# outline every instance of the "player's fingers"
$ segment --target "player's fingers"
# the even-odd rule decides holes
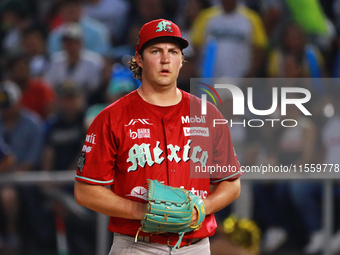
[[[198,213],[196,208],[194,208],[192,214],[192,218],[191,225],[196,225],[196,224],[198,220]]]

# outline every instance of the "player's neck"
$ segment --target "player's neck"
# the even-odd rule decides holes
[[[151,104],[161,106],[169,106],[178,104],[181,100],[182,98],[182,94],[180,90],[175,86],[170,87],[168,88],[156,89],[152,87],[146,86],[142,84],[140,87],[137,91],[139,95],[140,95],[142,99]]]

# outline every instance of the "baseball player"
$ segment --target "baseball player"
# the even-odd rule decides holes
[[[145,23],[139,33],[135,55],[130,64],[134,77],[142,81],[141,86],[137,89],[106,108],[97,116],[88,130],[85,143],[78,164],[75,187],[75,198],[78,203],[93,210],[110,216],[109,230],[115,233],[110,255],[119,254],[210,254],[209,237],[213,235],[217,226],[213,213],[227,206],[240,195],[240,167],[235,153],[227,126],[212,128],[212,119],[224,118],[212,104],[208,104],[207,116],[201,116],[200,111],[189,111],[195,109],[200,109],[200,99],[178,89],[176,81],[184,59],[182,51],[189,43],[182,37],[179,27],[171,21],[160,19]],[[195,231],[187,232],[179,241],[177,233],[148,233],[141,231],[141,221],[148,210],[147,180],[157,180],[165,185],[188,190],[203,199],[205,207],[205,218],[200,228]],[[232,166],[234,171],[211,177],[206,171],[196,178],[191,178],[191,172],[196,166],[203,167],[213,164],[223,166]],[[199,216],[199,211],[195,207],[192,211],[192,225],[196,222]],[[180,240],[179,248],[173,249]],[[107,190],[106,185],[112,185]]]

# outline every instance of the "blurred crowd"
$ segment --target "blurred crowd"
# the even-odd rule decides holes
[[[231,128],[232,137],[242,165],[255,165],[261,162],[287,165],[292,164],[325,163],[340,164],[340,85],[335,82],[330,85],[323,84],[321,78],[338,78],[340,74],[340,0],[103,0],[1,0],[0,5],[0,174],[27,171],[46,171],[75,170],[87,129],[97,114],[108,105],[138,87],[141,83],[133,78],[127,63],[134,54],[138,31],[144,23],[157,18],[170,19],[179,25],[183,34],[190,42],[190,47],[184,50],[186,62],[183,66],[178,81],[178,87],[190,93],[190,78],[314,78],[317,82],[306,85],[313,95],[308,105],[313,117],[306,117],[296,107],[288,108],[287,118],[298,119],[299,125],[295,128]],[[21,250],[54,252],[67,249],[60,240],[60,234],[66,238],[69,254],[94,254],[95,244],[95,219],[92,212],[79,209],[72,201],[73,185],[23,186],[0,185],[0,253],[13,254]],[[288,245],[307,254],[314,254],[321,251],[325,244],[321,210],[323,188],[320,183],[299,181],[255,182],[252,189],[254,205],[252,217],[262,230],[261,251],[269,253]],[[271,84],[264,84],[254,90],[257,108],[268,109],[271,104]],[[340,220],[336,216],[331,244],[332,251],[340,253]],[[335,215],[340,215],[340,188],[334,184]],[[218,217],[227,217],[228,211]],[[227,108],[225,114],[231,116]]]

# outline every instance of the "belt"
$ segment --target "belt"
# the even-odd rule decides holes
[[[138,236],[137,239],[139,241],[150,243],[165,244],[171,247],[174,247],[178,241],[178,237],[172,238],[155,234],[155,235],[142,236]],[[198,242],[203,239],[197,238],[194,238],[190,239],[185,239],[181,241],[180,246],[180,247],[184,246],[188,246]]]

